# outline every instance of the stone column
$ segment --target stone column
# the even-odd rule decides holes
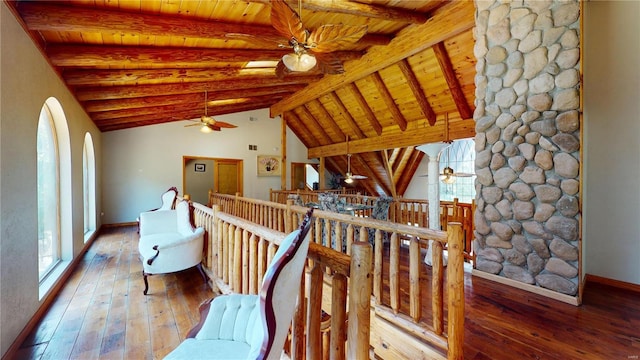
[[[475,215],[476,233],[475,249],[477,256],[476,269],[573,296],[578,291],[580,196],[579,189],[580,151],[580,21],[580,4],[577,0],[485,1],[476,0],[475,54],[477,61],[475,113],[476,135],[477,210]]]

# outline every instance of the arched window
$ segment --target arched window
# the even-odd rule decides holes
[[[83,148],[83,197],[84,219],[84,241],[87,241],[96,228],[96,200],[95,168],[95,159],[93,142],[90,133],[86,133]]]
[[[46,103],[41,110],[38,124],[37,137],[37,186],[38,220],[38,272],[41,281],[61,259],[61,244],[60,207],[60,165],[58,143],[53,116],[49,107]]]
[[[475,144],[474,139],[463,139],[454,141],[451,145],[442,150],[439,166],[441,175],[446,167],[451,167],[455,173],[470,175],[475,173]],[[475,176],[455,176],[450,183],[440,182],[440,201],[452,201],[456,198],[463,203],[470,203],[475,197]]]
[[[37,149],[37,187],[38,219],[38,271],[40,283],[40,299],[44,296],[69,263],[73,255],[72,205],[71,156],[71,150],[69,132],[66,117],[60,103],[57,99],[50,97],[45,102],[39,115],[36,145]]]

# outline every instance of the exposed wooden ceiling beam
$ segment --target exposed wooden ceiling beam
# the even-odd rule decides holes
[[[340,113],[347,123],[352,132],[356,135],[356,138],[362,138],[366,137],[347,109],[344,104],[339,97],[335,92],[331,92],[327,95],[330,99],[338,108]]]
[[[383,134],[381,136],[355,140],[350,140],[349,145],[349,153],[355,153],[372,152],[391,148],[400,147],[415,146],[433,142],[445,141],[444,123],[440,121],[434,126],[425,127],[416,123],[410,123],[405,132],[396,131]],[[471,137],[475,136],[475,122],[472,120],[459,120],[450,122],[449,127],[450,127],[449,134],[452,140]],[[308,158],[314,158],[339,155],[344,153],[346,144],[343,142],[308,149]]]
[[[423,91],[415,74],[411,68],[407,60],[403,59],[397,63],[406,79],[409,86],[412,92],[415,97],[417,102],[428,121],[431,126],[435,125],[436,119],[436,115]]]
[[[155,106],[172,105],[186,103],[198,103],[203,104],[205,100],[204,92],[196,93],[178,94],[111,100],[94,100],[84,102],[84,107],[89,113]],[[271,94],[292,93],[303,88],[305,85],[294,85],[296,84],[271,87],[256,88],[237,90],[215,91],[210,91],[207,97],[209,101],[244,98]]]
[[[344,65],[345,72],[343,74],[331,76],[313,84],[292,96],[284,99],[271,107],[271,115],[274,116],[288,110],[299,106],[313,99],[360,79],[430,47],[439,42],[472,28],[475,24],[475,7],[473,2],[467,1],[453,1],[438,9],[430,19],[423,24],[409,26],[403,30],[385,47],[372,47],[360,60],[347,62]]]
[[[324,129],[318,122],[312,114],[308,111],[306,107],[302,106],[293,110],[293,112],[305,123],[309,124],[308,128],[313,132],[311,132],[315,137],[318,133],[320,136],[320,142],[324,144],[330,144],[334,142]]]
[[[204,116],[204,99],[200,100],[195,102],[191,101],[177,104],[163,105],[158,105],[143,107],[117,110],[100,112],[91,114],[92,120],[97,121],[120,118],[133,117],[143,115],[154,114],[159,112],[166,113],[172,113],[185,112],[196,109],[199,109]],[[284,95],[277,96],[273,94],[259,96],[247,97],[245,101],[239,101],[236,103],[232,104],[209,106],[207,108],[207,113],[212,113],[216,112],[216,109],[224,109],[228,106],[236,105],[242,108],[242,104],[253,103],[266,103],[273,100]]]
[[[352,173],[353,171],[354,162],[356,165],[360,174],[365,174],[376,184],[382,188],[385,194],[391,194],[391,190],[386,181],[377,174],[377,173],[373,171],[371,166],[368,165],[366,161],[361,154],[352,154],[352,159],[356,161],[353,162],[352,163]],[[365,170],[364,172],[360,172],[361,168]],[[377,169],[377,166],[373,167]]]
[[[473,117],[473,113],[465,97],[450,60],[443,42],[439,42],[433,46],[434,52],[447,83],[454,101],[460,115],[464,119],[469,119]]]
[[[136,66],[141,68],[148,67],[158,68],[159,64],[163,67],[188,67],[193,68],[210,66],[222,63],[244,63],[250,61],[277,61],[284,55],[292,51],[288,49],[268,50],[262,49],[229,49],[195,48],[190,49],[180,48],[132,46],[104,46],[82,45],[49,45],[46,50],[48,56],[54,65],[65,67],[78,67],[91,68],[109,66]],[[331,54],[343,61],[357,59],[364,54],[358,51],[336,51]]]
[[[377,89],[391,114],[393,119],[403,132],[405,131],[407,126],[407,121],[395,102],[391,94],[385,84],[379,72],[376,72],[371,75],[374,84]]]
[[[393,8],[371,4],[367,4],[350,1],[316,0],[306,0],[301,3],[303,9],[313,11],[331,12],[336,13],[348,14],[361,17],[384,19],[390,21],[409,23],[424,23],[428,18],[427,14],[409,10],[397,8]],[[297,2],[289,1],[290,5],[297,11]],[[270,0],[262,0],[261,3],[268,3]]]
[[[314,76],[288,77],[280,79],[274,76],[256,76],[239,81],[235,79],[211,82],[183,83],[151,85],[134,85],[103,87],[92,87],[80,88],[75,91],[77,99],[81,101],[117,99],[141,97],[160,95],[181,94],[188,93],[202,93],[206,90],[210,92],[219,91],[248,89],[253,88],[278,86],[296,84],[307,84],[321,78],[321,75],[312,75]]]
[[[355,99],[364,113],[369,123],[378,136],[382,133],[382,128],[375,115],[369,106],[366,100],[358,88],[355,83],[349,83],[346,88],[349,89],[352,95]]]
[[[397,183],[396,186],[399,195],[403,197],[418,167],[424,156],[424,153],[415,149],[411,154],[410,158]]]
[[[390,183],[390,191],[391,195],[393,198],[397,198],[397,194],[395,184],[394,174],[391,163],[390,164],[389,157],[387,151],[388,150],[381,150],[381,151],[383,166],[385,170]]]
[[[130,123],[144,123],[145,125],[152,124],[154,121],[159,122],[163,122],[180,121],[198,118],[203,115],[203,109],[194,108],[185,111],[169,112],[158,112],[151,114],[142,115],[120,118],[95,121],[96,125],[102,129],[103,126],[118,125],[122,125]],[[213,108],[208,111],[208,115],[213,116],[245,111],[258,109],[266,107],[271,102],[249,102],[249,103],[225,105]]]
[[[48,31],[92,32],[119,33],[128,35],[149,36],[172,36],[185,38],[218,39],[227,39],[226,35],[230,33],[254,35],[258,35],[264,39],[270,39],[276,48],[278,43],[287,44],[288,40],[281,36],[272,26],[241,23],[232,23],[209,20],[202,20],[178,16],[152,15],[114,10],[102,7],[99,11],[94,8],[45,3],[27,2],[20,2],[17,7],[29,30]],[[389,42],[389,37],[372,34],[367,34],[357,42],[362,46],[383,45]]]
[[[338,125],[324,107],[321,102],[316,99],[304,105],[310,112],[312,106],[321,114],[317,119],[319,123],[328,125],[326,127],[330,128],[335,135],[332,141],[335,141],[334,138],[340,139],[344,139],[345,135],[342,131]]]
[[[320,145],[316,138],[312,134],[306,126],[293,111],[289,111],[283,114],[287,124],[301,139],[307,148]]]

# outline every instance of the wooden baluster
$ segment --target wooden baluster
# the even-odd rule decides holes
[[[463,248],[462,229],[460,223],[451,223],[448,233],[448,257],[447,278],[448,300],[448,327],[447,331],[448,341],[448,359],[453,360],[463,359],[464,325],[464,265]]]
[[[399,311],[399,259],[400,255],[399,250],[399,240],[397,235],[394,231],[391,236],[390,243],[389,285],[390,293],[390,301],[392,310],[396,315]]]
[[[420,255],[420,246],[417,238],[411,238],[410,243],[409,265],[410,269],[410,286],[409,292],[410,302],[410,315],[415,323],[419,322],[421,315],[420,277],[420,266],[421,262]]]
[[[383,250],[384,248],[382,238],[382,231],[378,229],[375,231],[374,244],[374,277],[373,294],[377,305],[381,305],[382,293],[382,288],[383,284],[382,280],[383,254]]]
[[[231,242],[230,238],[232,237],[229,230],[231,226],[225,222],[223,226],[223,236],[222,253],[223,273],[222,271],[223,277],[223,281],[225,284],[229,284],[229,254],[228,256],[229,250],[229,246]]]
[[[243,230],[239,227],[237,227],[234,234],[234,242],[232,263],[233,265],[233,290],[238,293],[242,293],[243,288],[242,286],[243,264],[243,256],[242,252],[243,244]]]
[[[325,240],[324,238],[325,243],[323,245],[327,247],[332,248],[332,243],[331,238],[332,240],[331,231],[331,225],[329,220],[325,220],[324,222],[325,234]]]
[[[249,294],[249,280],[250,282],[249,273],[249,264],[250,266],[249,257],[250,252],[249,247],[249,241],[250,233],[245,228],[242,232],[242,243],[240,251],[241,251],[241,270],[242,268],[241,288],[242,294]]]
[[[257,280],[258,281],[256,290],[257,292],[261,284],[261,279],[263,279],[267,266],[267,248],[268,244],[266,240],[261,237],[258,243],[258,249]]]
[[[300,279],[301,283],[300,289],[298,295],[298,299],[296,311],[294,314],[292,330],[292,340],[290,353],[292,360],[305,359],[305,340],[306,318],[307,308],[305,298],[306,291],[305,278],[305,274],[302,274]]]
[[[444,303],[443,298],[443,245],[438,241],[433,241],[431,246],[433,246],[432,253],[432,303],[433,323],[434,333],[441,336],[443,332],[443,319],[444,315],[443,306]]]
[[[258,274],[258,248],[258,240],[256,235],[252,234],[249,240],[249,262],[250,266],[249,273],[249,285],[248,294],[257,294],[258,292],[259,281]]]
[[[368,359],[370,346],[370,305],[372,285],[371,276],[372,247],[370,243],[357,242],[352,245],[350,273],[350,288],[349,295],[348,336],[347,359]]]
[[[333,360],[340,360],[345,358],[345,342],[347,335],[345,327],[346,317],[347,280],[347,278],[344,274],[335,273],[332,279],[332,289],[331,312],[330,349],[329,358]]]
[[[307,339],[306,354],[308,359],[316,359],[320,360],[322,356],[322,339],[321,326],[322,304],[323,274],[322,267],[315,263],[313,267],[307,275],[309,285],[307,288],[308,292],[307,299],[308,304],[307,309]]]

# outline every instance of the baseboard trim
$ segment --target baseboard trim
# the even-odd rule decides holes
[[[608,278],[602,277],[595,275],[590,274],[586,274],[585,279],[585,287],[589,283],[596,283],[606,285],[617,288],[631,291],[635,292],[640,293],[640,284],[636,284],[622,281]]]
[[[122,223],[103,224],[102,227],[104,228],[123,227],[130,226],[137,226],[138,224],[138,222],[124,222]]]
[[[82,259],[94,241],[98,237],[104,226],[101,226],[99,230],[94,232],[90,238],[85,243],[79,254],[71,261],[69,266],[65,270],[60,277],[51,288],[51,290],[43,299],[41,304],[32,317],[10,346],[2,357],[2,360],[15,359],[15,354],[19,351],[20,347],[46,313],[50,306]]]
[[[559,293],[551,290],[528,284],[500,276],[473,269],[472,271],[472,275],[513,287],[550,298],[556,300],[575,306],[579,306],[581,303],[578,297],[571,296]]]

